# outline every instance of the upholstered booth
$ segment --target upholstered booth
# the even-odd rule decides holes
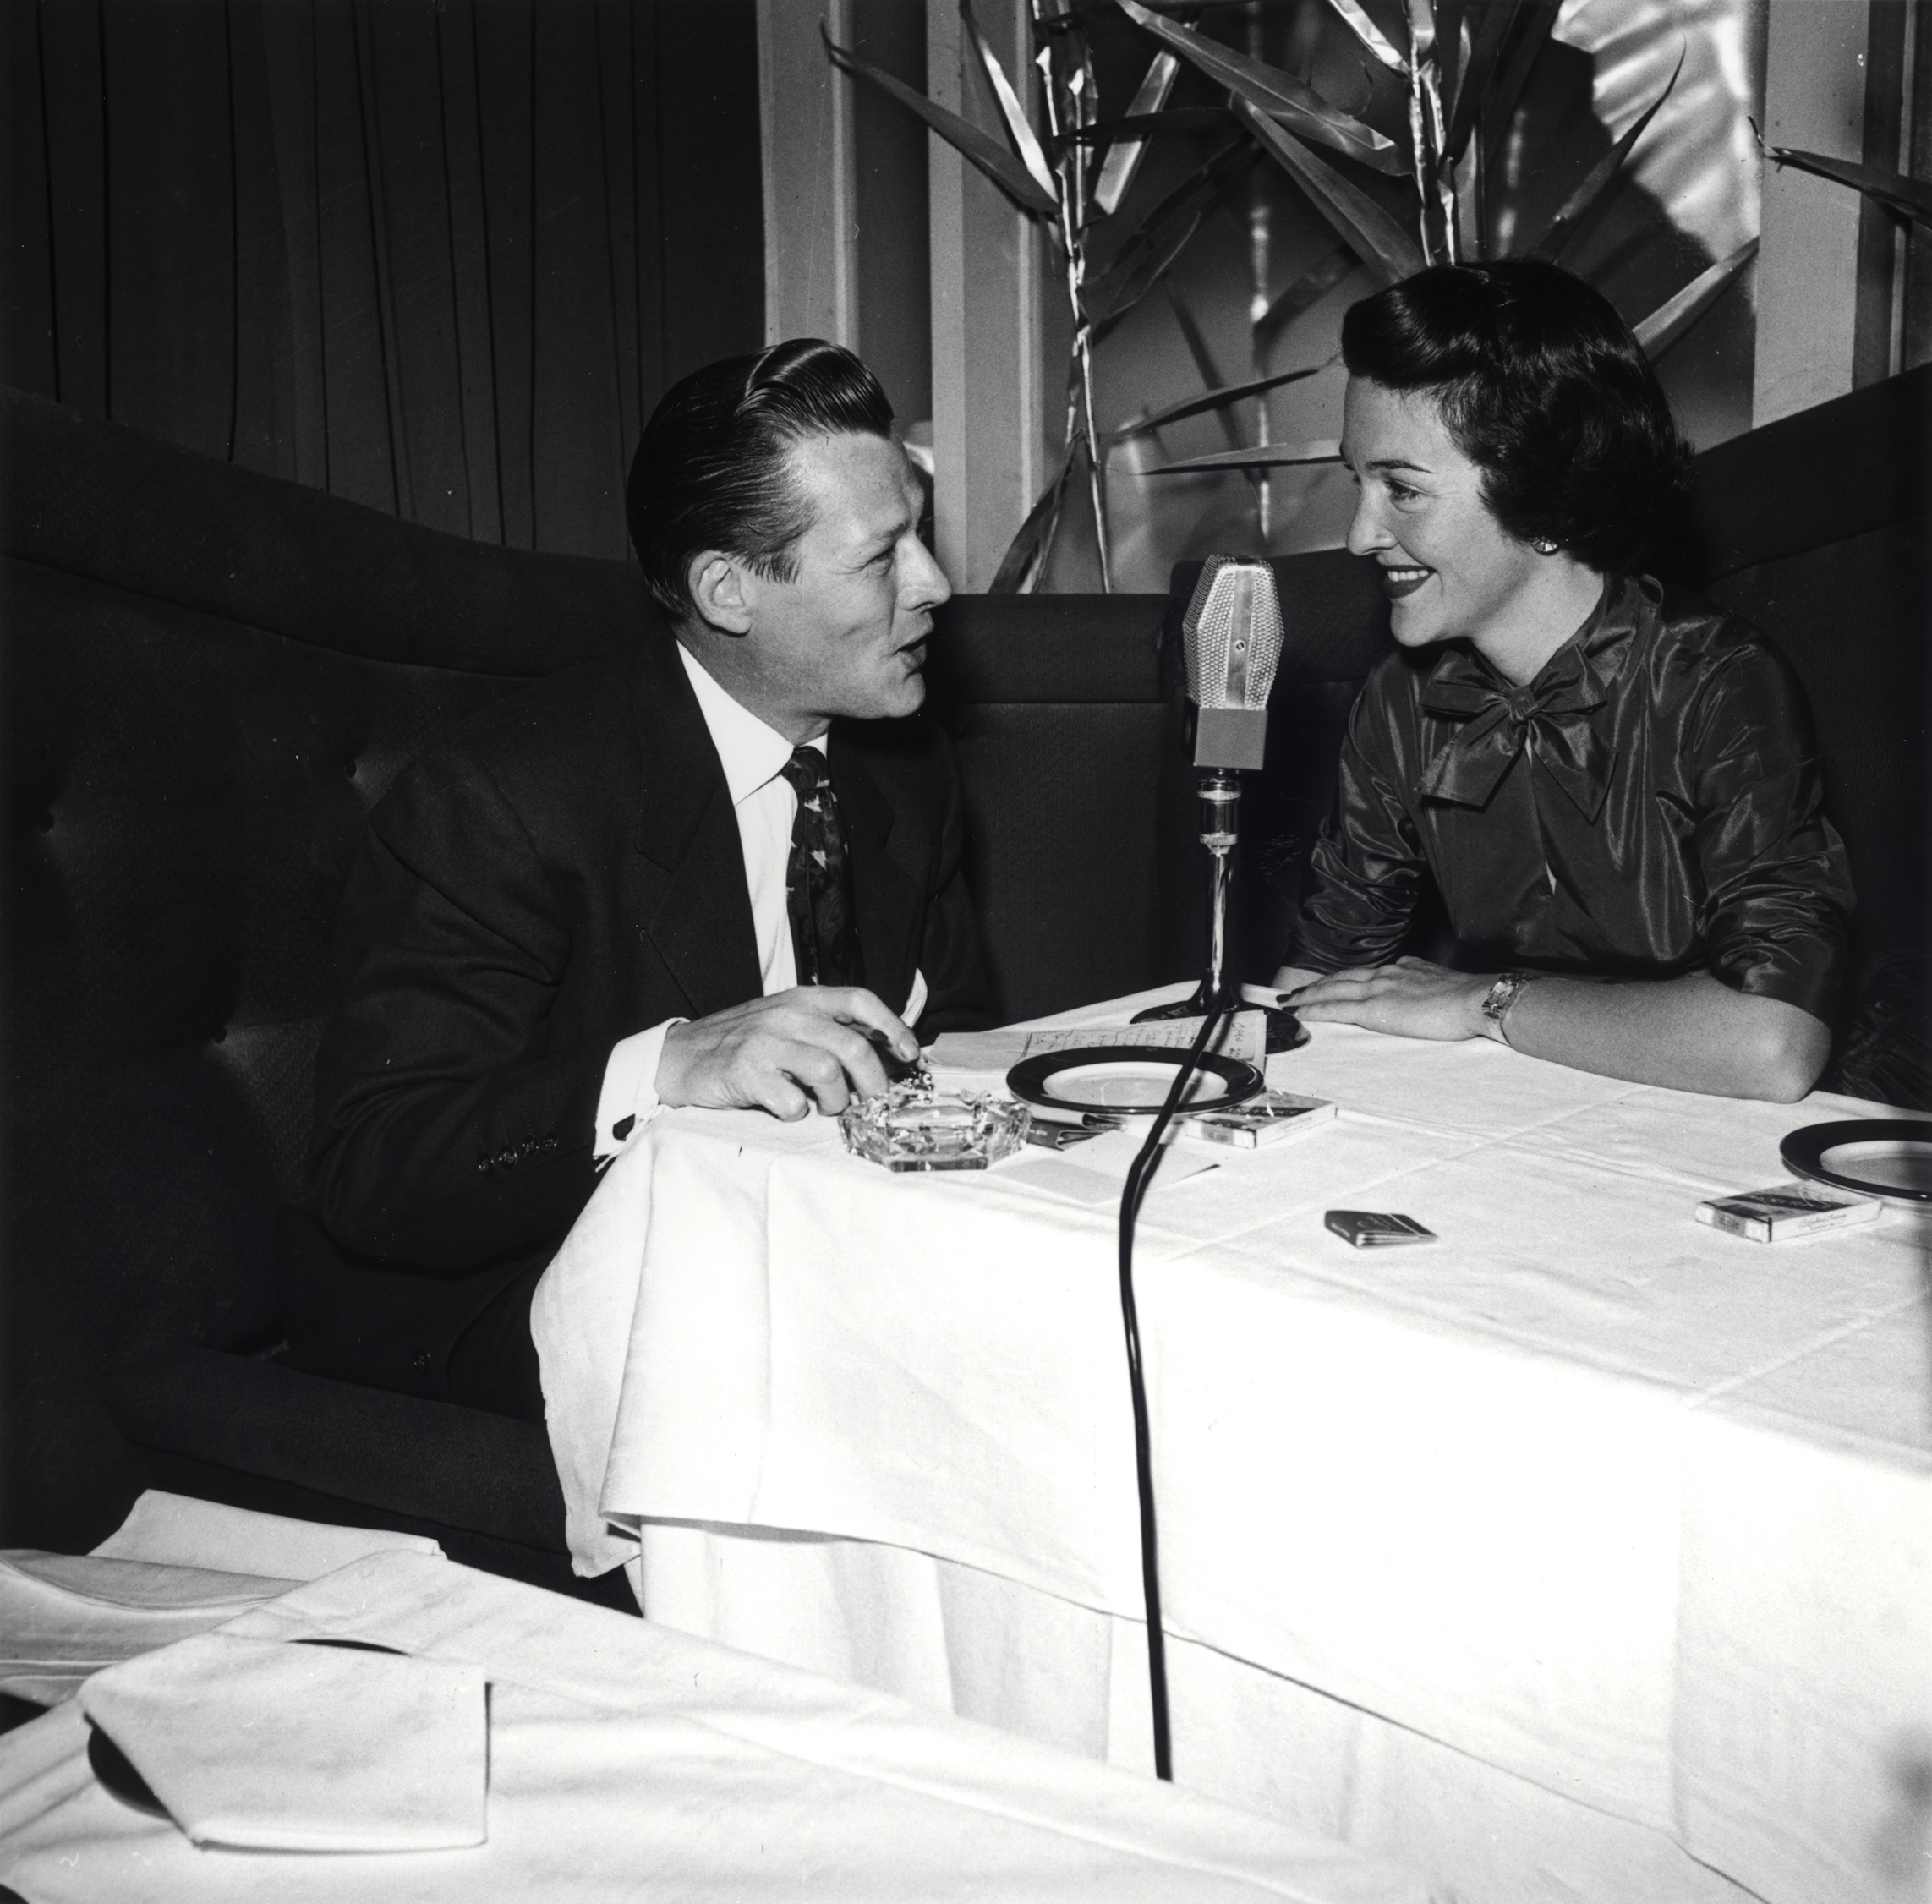
[[[310,1113],[310,1061],[329,998],[328,923],[363,816],[404,759],[465,713],[624,636],[640,599],[630,567],[467,544],[11,394],[5,402],[5,752],[3,1426],[5,1543],[74,1548],[100,1538],[144,1481],[309,1517],[430,1531],[460,1559],[566,1589],[561,1503],[540,1427],[302,1375],[281,1365],[266,1239],[275,1208],[297,1194]],[[970,868],[1004,1011],[1022,1016],[1198,970],[1201,873],[1158,597],[956,600],[933,647],[933,708],[955,736],[971,803]],[[1812,692],[1862,898],[1861,955],[1868,971],[1922,960],[1927,942],[1926,542],[1919,451],[1932,380],[1921,373],[1723,447],[1705,458],[1699,515],[1673,564],[1758,619],[1793,658]],[[1387,638],[1374,579],[1338,551],[1279,564],[1291,642],[1271,714],[1271,774],[1249,800],[1241,958],[1250,977],[1270,971],[1355,688]]]

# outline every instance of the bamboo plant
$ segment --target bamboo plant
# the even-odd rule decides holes
[[[1112,589],[1106,446],[1196,414],[1221,413],[1230,447],[1155,467],[1147,475],[1236,468],[1263,484],[1272,469],[1338,461],[1334,443],[1243,443],[1230,413],[1323,364],[1207,389],[1108,437],[1097,427],[1094,353],[1110,331],[1157,287],[1166,287],[1205,379],[1211,362],[1173,287],[1171,272],[1207,219],[1234,197],[1256,164],[1275,165],[1334,232],[1336,248],[1252,321],[1257,332],[1300,312],[1359,265],[1387,284],[1431,265],[1505,254],[1491,237],[1488,175],[1557,16],[1552,0],[1400,0],[1402,29],[1392,39],[1355,0],[1323,0],[1330,30],[1345,35],[1364,96],[1351,111],[1322,94],[1311,79],[1240,52],[1174,17],[1211,10],[1169,0],[1028,0],[1041,123],[1037,127],[965,0],[960,0],[962,23],[998,104],[1004,143],[826,38],[832,63],[910,108],[1049,235],[1072,321],[1063,447],[1057,469],[1020,528],[992,586],[995,594],[1036,588],[1055,542],[1069,481],[1083,464],[1091,495],[1102,586]],[[1675,83],[1676,74],[1580,180],[1545,227],[1506,254],[1558,260],[1593,219]],[[1125,111],[1103,116],[1089,39],[1089,23],[1111,4],[1149,37],[1152,57]],[[1716,299],[1756,252],[1755,238],[1705,270],[1634,328],[1653,358],[1669,348]],[[1207,160],[1125,231],[1122,205],[1154,139],[1207,131],[1225,135]],[[1928,188],[1805,153],[1771,154],[1877,195],[1904,216],[1924,221]],[[1168,104],[1183,64],[1207,77],[1226,102],[1207,109]],[[1365,191],[1363,172],[1392,182]]]

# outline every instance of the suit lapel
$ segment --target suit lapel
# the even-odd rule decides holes
[[[862,760],[834,725],[828,760],[851,863],[864,983],[895,1010],[905,1006],[911,989],[921,897],[918,885],[893,859],[887,850],[895,822],[895,813]]]
[[[645,932],[696,1018],[761,995],[762,985],[739,833],[721,766],[671,637],[654,628],[640,645],[631,681],[642,762],[636,845],[643,864]]]

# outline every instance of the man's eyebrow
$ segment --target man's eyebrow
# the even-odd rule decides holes
[[[889,525],[879,527],[857,545],[862,559],[868,559],[896,544],[916,523],[917,517],[910,506]]]
[[[1405,469],[1426,475],[1436,473],[1428,467],[1403,457],[1386,457],[1372,460],[1366,466],[1371,469],[1383,470]]]

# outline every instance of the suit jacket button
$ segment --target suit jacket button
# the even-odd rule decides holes
[[[541,1141],[540,1148],[545,1152],[554,1151],[556,1146],[557,1140],[553,1132],[545,1135]]]
[[[485,1154],[479,1156],[477,1166],[479,1174],[489,1174],[493,1166],[490,1158]]]
[[[413,1367],[418,1373],[428,1373],[431,1365],[431,1357],[427,1351],[419,1351],[413,1356]]]
[[[495,1160],[498,1165],[506,1168],[513,1166],[517,1160],[517,1154],[513,1150],[506,1149],[499,1153]]]

